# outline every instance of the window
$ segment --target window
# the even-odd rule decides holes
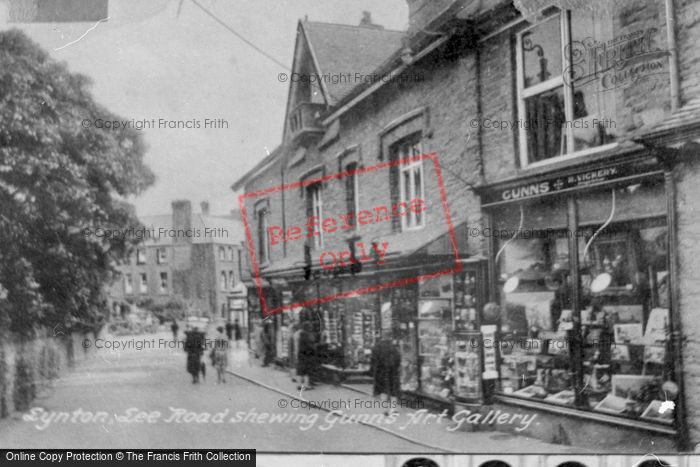
[[[358,169],[358,165],[355,161],[346,165],[345,171],[351,173],[345,177],[346,203],[347,214],[353,213],[353,216],[348,220],[356,229],[359,225],[356,221],[356,214],[359,210],[359,197],[358,174],[353,172]]]
[[[237,249],[237,253],[238,259],[237,258],[238,266],[239,277],[243,277],[242,269],[243,265],[242,260],[242,251],[239,249]]]
[[[221,271],[220,274],[220,288],[222,291],[226,291],[227,287],[227,280],[226,273],[225,271]]]
[[[669,299],[670,284],[665,192],[662,178],[650,178],[640,181],[593,189],[574,195],[570,204],[564,199],[541,199],[493,209],[494,231],[513,232],[513,236],[499,237],[496,241],[494,264],[499,276],[500,312],[498,316],[503,344],[498,390],[504,394],[633,419],[671,425],[674,418],[673,407],[659,407],[666,399],[663,383],[674,379],[669,339],[673,328]],[[572,268],[575,253],[578,257],[578,268]],[[581,284],[577,294],[573,284]]]
[[[148,291],[147,273],[141,273],[140,276],[140,293],[147,293]]]
[[[320,220],[315,227],[313,239],[313,245],[316,250],[323,248],[323,232],[318,226],[323,218],[322,189],[322,184],[319,182],[307,186],[306,191],[307,196],[306,200],[307,204],[307,218],[315,217]]]
[[[228,252],[227,258],[228,256],[228,261],[234,261],[234,251],[233,247],[229,246],[227,249],[227,254]]]
[[[266,207],[258,210],[257,213],[257,243],[258,251],[257,251],[259,263],[264,264],[270,260],[270,247],[268,233],[269,211]]]
[[[167,272],[161,272],[160,275],[160,290],[159,288],[160,293],[168,293],[168,276]]]
[[[234,288],[235,284],[235,278],[234,273],[231,269],[228,274],[229,280],[229,288],[232,289]]]
[[[158,248],[157,251],[157,264],[163,264],[167,263],[167,252],[166,248]]]
[[[613,39],[612,20],[594,19],[592,13],[578,10],[570,13],[560,13],[518,34],[516,59],[518,64],[518,98],[521,164],[524,166],[587,150],[602,149],[612,146],[616,139],[615,107],[617,99],[616,93],[605,93],[606,80],[601,77],[601,73],[608,70],[599,69],[605,60],[610,60],[610,56],[606,56],[606,44]]]
[[[131,274],[126,274],[124,280],[124,289],[126,294],[132,294],[133,292],[133,279]]]
[[[137,249],[137,263],[138,265],[142,265],[146,264],[146,250],[142,248],[138,248],[140,249]]]
[[[400,164],[398,167],[399,185],[399,202],[404,202],[408,204],[413,200],[419,198],[424,200],[423,165],[421,159],[417,161]],[[421,144],[417,139],[413,138],[404,142],[398,143],[394,149],[393,157],[397,160],[401,160],[417,156],[421,154]],[[407,230],[419,228],[424,225],[424,216],[422,212],[417,213],[409,209],[406,216],[401,216],[401,230]]]
[[[218,259],[222,261],[225,261],[226,259],[226,252],[224,247],[219,247],[218,250]]]

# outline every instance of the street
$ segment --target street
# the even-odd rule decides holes
[[[322,430],[327,413],[319,410],[280,408],[280,395],[230,375],[226,384],[216,384],[216,375],[209,366],[206,383],[194,385],[185,370],[185,353],[179,349],[130,349],[117,351],[93,349],[94,355],[83,365],[63,375],[49,393],[34,400],[31,411],[0,422],[0,445],[7,448],[168,448],[254,448],[260,451],[364,452],[371,451],[394,452],[427,451],[404,440],[370,427],[353,424],[334,424],[331,429]],[[231,366],[248,365],[246,351],[233,352]],[[156,340],[171,337],[165,334],[157,334]],[[150,339],[153,335],[137,336]]]

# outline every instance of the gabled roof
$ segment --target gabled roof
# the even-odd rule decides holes
[[[356,26],[306,21],[301,21],[300,25],[309,45],[313,60],[317,67],[320,75],[337,75],[346,74],[346,79],[338,79],[337,83],[326,79],[327,101],[332,105],[342,100],[357,85],[362,83],[356,79],[356,74],[363,75],[370,75],[395,52],[400,49],[406,33],[401,31],[388,30],[376,25],[364,26]]]

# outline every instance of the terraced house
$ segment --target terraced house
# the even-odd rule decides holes
[[[283,143],[232,187],[242,191],[243,213],[248,222],[251,319],[273,313],[278,337],[277,355],[282,362],[287,357],[286,336],[300,310],[316,314],[326,371],[342,378],[367,372],[371,347],[383,335],[397,340],[402,356],[401,387],[405,397],[417,397],[436,407],[539,415],[526,434],[554,442],[607,449],[656,452],[694,449],[700,442],[700,398],[690,390],[700,377],[700,329],[693,318],[698,297],[696,188],[698,179],[697,148],[700,126],[700,63],[691,49],[700,32],[700,5],[689,1],[660,0],[603,2],[535,1],[409,1],[410,27],[405,32],[387,31],[366,16],[358,26],[299,22]]]

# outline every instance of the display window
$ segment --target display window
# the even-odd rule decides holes
[[[499,279],[498,288],[501,308],[498,350],[500,354],[500,392],[504,394],[613,415],[665,424],[674,423],[674,400],[678,394],[678,387],[674,380],[672,350],[670,339],[671,321],[669,295],[670,283],[666,202],[662,179],[650,178],[634,182],[581,191],[567,196],[553,196],[492,209],[493,226],[499,233],[495,243],[495,266]]]

